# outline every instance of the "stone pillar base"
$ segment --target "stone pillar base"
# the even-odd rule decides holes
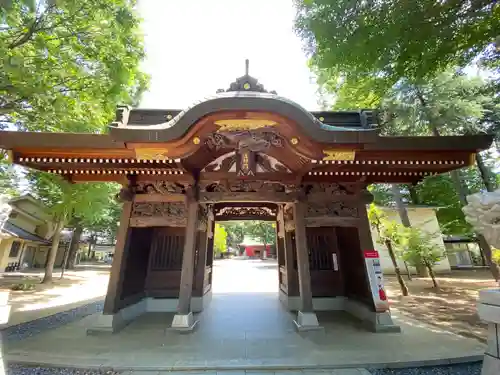
[[[340,311],[344,310],[344,305],[345,297],[341,296],[337,297],[313,297],[313,311]],[[289,311],[297,312],[300,311],[301,303],[299,296],[289,296],[280,289],[279,298],[283,306]]]
[[[173,318],[171,326],[171,329],[176,331],[183,332],[192,332],[195,328],[199,320],[195,320],[192,312],[187,313],[189,314],[181,314],[177,313]]]
[[[97,315],[96,320],[92,323],[91,327],[87,328],[87,334],[91,335],[110,334],[118,332],[135,319],[147,311],[147,301],[144,299],[134,304],[120,310],[114,314],[101,314]]]
[[[299,311],[297,315],[297,319],[294,321],[297,331],[301,332],[314,331],[322,330],[323,328],[319,324],[316,314],[313,312],[303,312]]]
[[[496,375],[500,374],[500,289],[480,290],[479,301],[477,308],[479,317],[484,321],[489,322],[488,344],[483,363],[482,375]]]
[[[397,332],[395,333],[401,332],[401,328],[393,323],[391,315],[389,311],[383,312],[378,312],[372,311],[369,307],[362,303],[348,298],[345,302],[345,310],[349,313],[362,321],[364,326],[370,331],[378,333],[383,333],[387,332],[392,333]]]

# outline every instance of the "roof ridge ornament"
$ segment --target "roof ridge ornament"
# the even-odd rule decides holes
[[[227,90],[221,89],[217,90],[217,93],[229,92],[242,91],[255,92],[268,93],[272,94],[277,95],[276,91],[267,91],[262,84],[259,83],[257,79],[249,75],[249,59],[245,59],[245,75],[238,78],[233,82],[232,82]]]

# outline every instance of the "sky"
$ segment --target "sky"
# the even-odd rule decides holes
[[[151,75],[150,90],[142,96],[141,108],[182,109],[203,98],[215,94],[217,89],[227,89],[230,83],[245,73],[245,58],[250,60],[249,73],[270,91],[275,90],[278,94],[294,101],[309,110],[318,110],[315,79],[307,66],[307,58],[301,41],[293,32],[293,21],[295,13],[292,0],[138,0],[138,10],[143,19],[142,30],[145,37],[146,59],[142,68]]]

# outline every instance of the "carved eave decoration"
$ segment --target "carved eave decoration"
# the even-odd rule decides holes
[[[294,191],[294,186],[289,186],[289,185],[276,182],[238,180],[236,181],[232,181],[208,183],[200,182],[200,191],[203,192],[235,193],[264,192],[275,192],[284,193]]]
[[[259,152],[267,150],[272,146],[278,148],[284,147],[284,139],[277,133],[266,129],[262,130],[254,131],[251,129],[232,130],[222,131],[220,127],[219,132],[217,132],[208,134],[205,140],[205,143],[208,148],[216,151],[227,148],[240,149],[245,148],[255,152]],[[226,120],[230,122],[234,120]]]
[[[224,207],[216,212],[216,218],[224,216],[225,217],[234,217],[235,220],[239,217],[255,217],[255,220],[263,219],[275,218],[277,214],[277,210],[272,208],[266,207]]]
[[[133,189],[135,194],[185,194],[189,186],[182,184],[168,181],[164,181],[160,180],[156,181],[143,181],[137,182]]]
[[[256,166],[256,173],[292,173],[292,171],[286,166],[275,158],[261,153],[251,155]],[[202,172],[237,172],[237,156],[235,151],[223,155],[206,165]]]

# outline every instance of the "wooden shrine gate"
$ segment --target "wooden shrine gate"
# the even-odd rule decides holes
[[[297,329],[316,329],[320,326],[314,310],[345,310],[361,319],[374,331],[395,330],[384,295],[365,207],[372,200],[366,186],[375,183],[395,183],[416,184],[427,176],[443,173],[471,165],[477,152],[488,148],[493,140],[491,135],[472,135],[451,137],[389,137],[378,134],[376,113],[370,110],[310,112],[293,102],[268,91],[247,72],[224,90],[185,109],[145,110],[120,106],[107,134],[80,134],[0,131],[0,147],[8,152],[10,160],[19,165],[57,175],[71,182],[116,182],[124,186],[119,197],[124,202],[104,311],[93,330],[117,331],[143,312],[176,311],[171,327],[180,330],[192,330],[196,321],[193,314],[207,307],[211,294],[214,221],[237,217],[276,220],[280,289],[280,299],[287,308],[297,311]]]

